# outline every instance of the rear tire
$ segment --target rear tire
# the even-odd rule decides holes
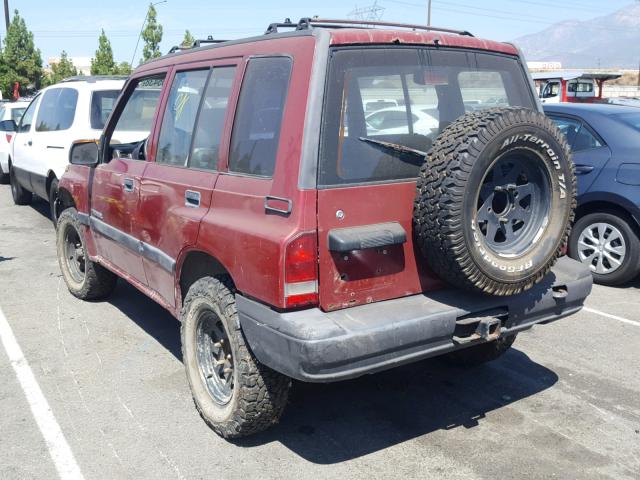
[[[10,181],[13,200],[15,205],[27,205],[31,203],[32,199],[32,192],[28,191],[21,186],[16,178],[14,169],[10,166]]]
[[[8,173],[5,173],[2,167],[2,165],[0,165],[0,184],[8,184],[10,180],[10,177]]]
[[[637,233],[626,219],[612,212],[596,212],[584,216],[575,223],[569,242],[569,256],[589,266],[591,270],[595,283],[613,286],[626,283],[634,279],[640,272],[640,240]]]
[[[113,273],[100,265],[90,260],[87,252],[83,226],[78,221],[76,208],[70,208],[63,211],[58,220],[56,235],[57,241],[57,255],[62,275],[70,292],[76,297],[83,300],[94,300],[103,299],[109,296],[115,288],[117,283],[117,276]]]
[[[443,356],[443,360],[453,365],[468,367],[478,365],[495,360],[505,354],[512,346],[516,338],[517,334],[504,336],[494,341],[473,346],[452,352]]]
[[[59,215],[58,192],[58,180],[54,178],[51,183],[49,190],[49,197],[50,213],[52,221],[56,228]]]
[[[181,333],[183,361],[195,405],[201,416],[214,431],[225,438],[238,438],[262,431],[277,423],[286,405],[291,382],[289,378],[259,363],[249,349],[242,332],[236,308],[234,290],[228,277],[220,278],[206,277],[197,281],[190,287],[185,299],[181,314]]]

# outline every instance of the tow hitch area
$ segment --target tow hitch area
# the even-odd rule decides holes
[[[465,344],[482,339],[486,341],[492,341],[498,339],[502,333],[506,329],[502,327],[503,320],[507,317],[506,309],[496,309],[495,311],[487,312],[483,312],[484,315],[480,316],[476,313],[471,316],[462,317],[456,320],[456,325],[453,338],[453,342],[460,345]]]

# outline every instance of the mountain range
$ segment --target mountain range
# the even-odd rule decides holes
[[[558,22],[540,32],[516,38],[513,42],[522,49],[527,61],[560,61],[563,68],[604,68],[637,69],[640,61],[640,2],[623,8],[611,14],[585,21],[570,20]]]

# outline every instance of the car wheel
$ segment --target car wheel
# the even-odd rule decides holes
[[[630,281],[640,273],[640,240],[636,232],[625,218],[610,212],[599,212],[586,215],[578,220],[574,226],[569,243],[569,253],[571,257],[589,266],[594,278],[594,282],[605,285],[618,285]]]
[[[5,184],[9,183],[9,174],[4,172],[4,171],[1,164],[0,165],[0,184]]]
[[[257,433],[277,423],[285,407],[291,382],[289,378],[259,363],[249,349],[242,332],[235,304],[234,289],[229,279],[206,277],[197,281],[189,288],[181,314],[181,332],[183,360],[195,405],[205,422],[217,433],[225,438],[235,438]]]
[[[70,208],[63,211],[58,220],[56,236],[57,240],[57,255],[62,275],[70,292],[75,296],[83,300],[96,300],[108,297],[113,291],[117,282],[117,276],[105,268],[89,259],[87,251],[84,233],[84,228],[78,221],[76,208]]]
[[[15,205],[27,205],[31,203],[32,199],[32,193],[21,186],[16,178],[14,169],[10,167],[10,181],[13,200]]]
[[[57,179],[53,179],[50,186],[49,191],[49,200],[50,212],[51,218],[55,228],[57,224],[59,214],[58,191],[58,185],[59,183]]]
[[[497,359],[508,351],[515,341],[517,334],[511,334],[500,338],[494,341],[473,346],[452,352],[443,356],[443,360],[451,364],[462,366],[472,366],[482,364]]]

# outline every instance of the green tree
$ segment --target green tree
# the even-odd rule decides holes
[[[183,48],[188,48],[192,47],[193,43],[194,43],[195,39],[189,30],[186,30],[185,33],[184,37],[180,45]]]
[[[51,66],[51,73],[49,76],[48,81],[51,85],[57,83],[66,78],[72,77],[78,75],[78,71],[71,61],[68,57],[67,53],[63,50],[61,53],[59,62],[55,63]]]
[[[39,89],[43,78],[42,60],[40,50],[35,48],[33,34],[27,29],[25,21],[19,14],[18,10],[14,10],[14,15],[4,39],[4,46],[0,59],[0,89],[5,97],[11,97],[15,82],[20,83],[20,93],[24,93],[30,89]]]
[[[116,65],[115,69],[114,74],[123,75],[130,75],[132,72],[132,67],[128,62],[124,61]]]
[[[147,16],[147,22],[142,34],[142,38],[145,43],[143,50],[143,56],[140,63],[143,63],[147,61],[161,56],[159,45],[162,40],[163,32],[163,28],[157,21],[157,14],[153,4],[150,4]]]
[[[99,37],[99,43],[98,48],[95,53],[95,58],[92,58],[91,63],[91,69],[90,71],[92,75],[110,75],[114,74],[116,67],[115,61],[114,61],[112,48],[110,42],[105,33],[104,28]]]

